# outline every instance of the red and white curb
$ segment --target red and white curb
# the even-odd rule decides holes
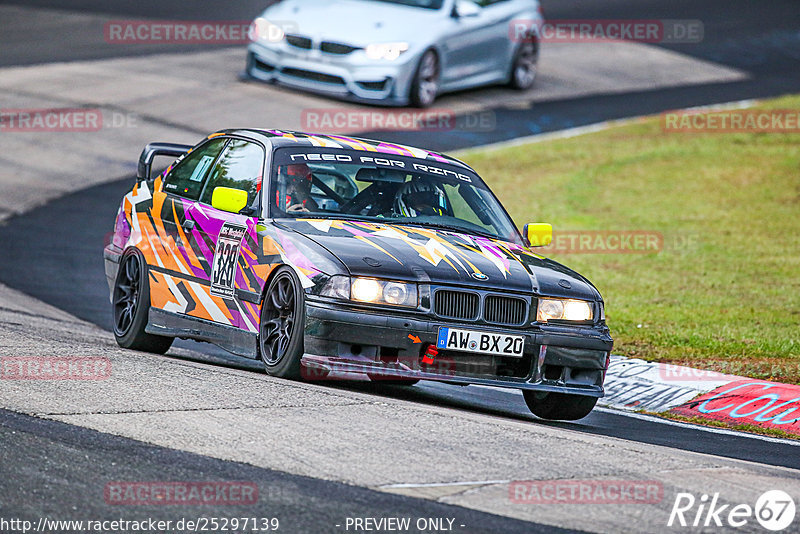
[[[800,386],[779,383],[695,369],[687,367],[612,356],[605,383],[606,396],[600,400],[599,405],[628,411],[644,410],[652,412],[665,412],[690,417],[697,417],[739,425],[748,424],[782,431],[800,436]]]

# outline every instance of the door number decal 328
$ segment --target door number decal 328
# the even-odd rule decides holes
[[[211,295],[227,298],[233,298],[235,294],[234,288],[236,269],[240,252],[241,243],[246,231],[246,226],[225,222],[218,236],[212,271],[210,291]]]

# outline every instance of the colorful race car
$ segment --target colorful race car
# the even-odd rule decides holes
[[[529,249],[551,242],[550,224],[527,224],[521,235],[503,207],[475,171],[458,160],[418,148],[341,136],[324,136],[274,130],[241,129],[216,132],[193,147],[163,143],[148,144],[140,157],[137,183],[121,202],[111,243],[103,252],[111,295],[115,338],[122,347],[165,354],[176,337],[211,342],[235,354],[261,360],[271,376],[312,380],[366,374],[373,379],[408,385],[424,379],[463,385],[490,385],[520,389],[533,414],[547,419],[579,419],[590,412],[601,395],[612,342],[605,320],[603,300],[593,285],[579,274]],[[151,169],[156,155],[180,157],[153,180]]]

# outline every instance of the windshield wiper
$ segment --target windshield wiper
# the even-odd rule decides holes
[[[281,217],[287,219],[299,220],[306,219],[348,220],[353,219],[370,221],[375,222],[385,222],[388,220],[372,216],[331,212],[329,213],[299,212],[296,217]]]
[[[494,239],[504,239],[492,233],[477,230],[460,226],[442,224],[438,223],[422,222],[408,222],[394,221],[398,224],[409,226],[431,227],[449,230],[466,234],[475,234],[479,236]]]

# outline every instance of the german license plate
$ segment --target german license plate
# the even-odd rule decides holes
[[[503,334],[459,329],[447,327],[440,327],[438,333],[437,348],[441,349],[486,354],[517,357],[522,357],[524,348],[524,336]]]

